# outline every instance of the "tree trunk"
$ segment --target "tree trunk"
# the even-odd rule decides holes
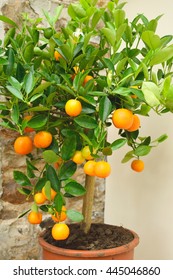
[[[85,185],[86,191],[86,193],[83,199],[83,209],[82,211],[84,218],[82,225],[82,227],[83,231],[87,234],[89,231],[91,226],[92,218],[92,212],[94,196],[95,186],[95,176],[92,176],[86,175]]]

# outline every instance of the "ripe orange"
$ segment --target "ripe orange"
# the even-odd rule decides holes
[[[28,136],[20,136],[15,140],[14,144],[14,148],[15,152],[19,154],[24,155],[31,153],[33,149],[33,143],[30,137]]]
[[[95,168],[96,162],[92,160],[90,160],[86,162],[84,166],[84,173],[91,176],[95,176]]]
[[[121,129],[126,129],[126,130],[131,127],[131,126],[133,122],[134,115],[133,114],[130,110],[123,108],[118,108],[120,109],[116,109],[113,114],[112,119],[114,126]]]
[[[70,233],[69,227],[65,224],[61,223],[59,223],[55,224],[52,228],[52,237],[56,240],[63,240],[67,239]]]
[[[111,168],[109,163],[104,161],[98,161],[100,162],[96,162],[94,169],[95,175],[100,178],[105,178],[109,176],[111,172]]]
[[[133,170],[137,172],[140,172],[144,170],[144,162],[143,161],[138,159],[139,160],[133,160],[131,164],[132,171]]]
[[[42,213],[38,212],[31,211],[28,216],[28,220],[30,224],[40,224],[42,220]]]
[[[86,159],[82,156],[82,152],[77,150],[73,156],[72,159],[72,161],[76,163],[77,164],[82,164],[85,160]]]
[[[52,142],[52,134],[49,132],[45,131],[41,131],[37,133],[36,134],[34,137],[34,143],[35,147],[40,148],[47,148]]]
[[[55,200],[54,199],[57,193],[55,190],[51,188],[50,193],[51,200]],[[50,199],[46,196],[45,190],[45,187],[42,188],[42,193],[46,199]]]
[[[60,222],[64,221],[67,217],[66,212],[66,207],[64,206],[63,205],[61,211],[59,214],[56,210],[55,213],[56,214],[52,215],[52,219],[56,222]]]
[[[62,56],[59,52],[55,50],[54,55],[55,60],[58,61],[59,61],[60,58],[62,58]]]
[[[129,126],[131,127],[127,129],[127,131],[132,132],[138,130],[140,126],[140,120],[138,116],[136,115],[134,115],[133,122],[131,126]]]
[[[87,160],[91,160],[94,158],[91,156],[91,152],[89,146],[85,146],[82,150],[81,153],[82,151],[82,156]]]
[[[67,101],[65,105],[65,110],[68,115],[73,117],[77,116],[81,113],[82,109],[82,107],[81,102],[75,99],[71,99]]]
[[[46,200],[46,198],[44,194],[42,193],[37,193],[34,195],[34,199],[37,204],[43,204]]]
[[[33,128],[29,127],[25,127],[24,132],[28,133],[31,132],[35,131]],[[31,115],[28,115],[24,117],[24,121],[25,120],[29,121],[32,117]]]
[[[94,78],[90,75],[87,75],[84,80],[83,82],[83,86],[85,86],[88,81]]]

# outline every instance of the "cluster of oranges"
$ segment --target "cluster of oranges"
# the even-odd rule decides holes
[[[67,238],[69,236],[70,232],[69,228],[66,224],[62,223],[61,222],[65,221],[67,217],[66,211],[67,211],[65,206],[63,205],[60,212],[56,211],[55,209],[51,209],[51,215],[52,219],[55,223],[53,227],[52,228],[52,235],[55,240],[63,240]],[[40,205],[45,203],[47,199],[48,200],[54,200],[55,196],[56,196],[57,192],[51,188],[50,191],[50,196],[49,198],[46,194],[45,187],[43,187],[41,192],[36,193],[34,196],[34,200],[36,204]],[[40,224],[42,221],[42,213],[38,211],[31,211],[28,215],[28,220],[30,224]]]
[[[72,158],[73,161],[77,164],[81,164],[85,162],[84,167],[84,173],[91,176],[96,176],[100,178],[105,178],[109,176],[111,172],[111,168],[109,163],[105,161],[100,161],[96,162],[92,156],[91,153],[89,146],[85,146],[82,150],[79,151],[79,150],[75,152]]]
[[[47,148],[52,142],[52,135],[50,132],[46,131],[41,131],[37,132],[32,140],[30,136],[26,135],[24,135],[17,137],[14,143],[14,149],[16,153],[22,155],[26,155],[32,152],[32,151],[35,145],[36,148]]]
[[[114,111],[112,117],[112,121],[115,127],[119,129],[123,129],[129,132],[133,132],[139,129],[140,127],[140,120],[138,116],[134,114],[133,113],[133,112],[125,108],[119,108]],[[139,159],[136,159],[132,161],[131,166],[132,170],[139,172],[143,171],[144,167],[144,163],[143,161]]]

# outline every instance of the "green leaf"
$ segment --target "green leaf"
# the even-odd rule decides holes
[[[96,120],[90,116],[86,115],[81,115],[75,118],[74,119],[75,122],[80,126],[84,128],[92,129],[96,128],[98,124]]]
[[[27,210],[21,214],[17,217],[18,219],[23,217],[24,216],[29,212],[30,212],[30,209]]]
[[[45,162],[51,164],[57,162],[59,157],[54,151],[50,150],[46,150],[42,153],[43,159],[44,157]]]
[[[135,150],[134,153],[136,156],[144,156],[148,154],[149,154],[150,150],[151,152],[151,147],[149,146],[143,145],[138,146]]]
[[[62,164],[59,171],[59,179],[62,180],[66,180],[70,178],[75,172],[77,168],[77,166],[74,162],[70,160],[71,161],[68,161]]]
[[[11,112],[11,118],[13,121],[13,122],[17,124],[19,120],[19,108],[17,104],[14,104]]]
[[[125,145],[127,143],[127,139],[123,138],[125,139],[118,139],[114,141],[111,145],[111,147],[113,151],[118,149]]]
[[[31,71],[25,76],[24,83],[24,87],[27,94],[29,94],[33,89],[35,84],[34,81],[34,76],[32,72]]]
[[[75,181],[70,181],[70,182],[66,184],[64,188],[66,192],[73,196],[77,197],[80,196],[84,195],[86,191],[84,187],[80,184]]]
[[[161,45],[161,41],[159,36],[157,35],[152,31],[146,30],[148,31],[144,31],[142,34],[142,39],[146,44],[149,48],[154,50],[160,47]]]
[[[41,93],[51,85],[51,82],[43,82],[45,83],[41,84],[36,88],[34,90],[31,96],[33,96],[38,93]]]
[[[168,138],[168,135],[164,134],[162,135],[153,142],[157,142],[160,143],[164,141]]]
[[[125,11],[121,9],[117,9],[116,11],[115,9],[114,16],[115,22],[116,28],[117,28],[124,23],[125,19]]]
[[[115,30],[108,28],[102,28],[101,31],[104,35],[106,38],[109,44],[110,42],[111,46],[114,46],[116,38],[116,34]]]
[[[111,112],[112,108],[112,104],[108,97],[102,97],[99,104],[99,115],[102,122],[105,122],[107,118]]]
[[[26,62],[29,63],[30,63],[34,55],[34,44],[31,40],[31,42],[28,42],[24,49],[23,54],[23,56]]]
[[[160,103],[159,98],[160,100],[160,91],[161,91],[160,89],[155,83],[151,82],[143,82],[142,87],[142,91],[144,95],[144,97],[146,101],[151,107],[158,106]]]
[[[7,52],[8,60],[8,64],[6,65],[4,65],[4,71],[6,75],[11,76],[13,71],[15,61],[15,57],[14,52],[12,48],[10,48]]]
[[[127,152],[121,162],[121,163],[125,163],[132,159],[134,156],[134,151],[131,151]]]
[[[165,62],[173,57],[173,45],[169,45],[171,46],[166,47],[155,52],[152,57],[150,61],[150,66],[156,65],[161,63]]]
[[[67,216],[71,221],[76,222],[80,222],[84,219],[83,215],[79,212],[74,210],[70,210],[70,209],[66,211]]]
[[[11,25],[15,27],[18,27],[18,25],[13,21],[9,18],[5,16],[1,15],[0,16],[0,20]]]
[[[35,116],[30,119],[27,123],[27,126],[37,129],[42,127],[46,125],[48,118],[47,116],[43,115],[40,114],[40,115]]]
[[[55,170],[51,165],[47,165],[46,169],[47,173],[46,172],[47,178],[47,180],[50,181],[51,185],[51,186],[55,191],[59,192],[60,190],[61,184],[57,174]]]
[[[31,194],[31,190],[30,190],[26,188],[17,188],[18,192],[22,194],[27,195],[27,196]]]
[[[11,76],[11,78],[10,76],[8,80],[11,85],[11,86],[15,88],[19,91],[21,90],[22,86],[19,81],[15,78]]]
[[[64,205],[64,200],[63,196],[60,192],[58,193],[57,193],[56,197],[55,195],[54,203],[56,211],[60,213],[63,205]]]
[[[73,135],[69,137],[64,139],[64,140],[61,150],[61,156],[63,160],[70,160],[72,157],[76,149],[77,141],[76,142],[76,137],[77,136]]]
[[[23,101],[23,96],[21,92],[17,89],[12,86],[8,86],[6,87],[14,96]]]
[[[45,186],[44,184],[45,195],[48,200],[51,200],[51,182],[50,181],[46,181]]]
[[[43,177],[44,178],[39,178],[39,179],[36,184],[35,187],[35,191],[41,191],[42,189],[45,185],[47,181],[47,178]]]
[[[14,179],[19,185],[24,186],[30,186],[32,185],[29,179],[25,174],[20,171],[14,171],[13,174]]]
[[[36,177],[33,171],[38,171],[38,169],[27,159],[26,158],[27,168],[27,174],[29,178],[35,178]]]

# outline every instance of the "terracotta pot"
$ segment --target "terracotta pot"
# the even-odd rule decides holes
[[[43,239],[42,234],[39,237],[39,243],[42,248],[42,259],[45,260],[133,260],[134,258],[134,248],[138,245],[139,241],[139,237],[138,236],[135,232],[131,231],[134,236],[134,239],[129,243],[125,245],[118,247],[110,249],[96,250],[76,250],[66,249],[54,246],[50,244]]]

